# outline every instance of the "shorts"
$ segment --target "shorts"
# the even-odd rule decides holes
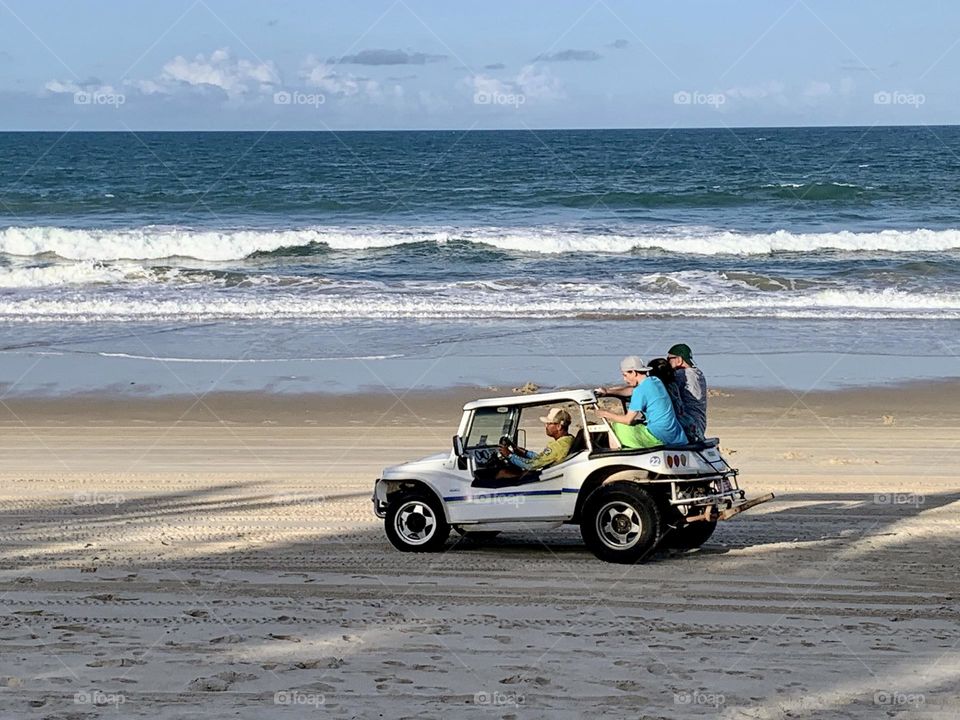
[[[624,448],[645,448],[659,446],[664,444],[655,436],[650,432],[644,424],[630,425],[614,422],[610,422],[611,429]]]

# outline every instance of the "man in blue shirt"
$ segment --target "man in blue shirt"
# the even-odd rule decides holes
[[[621,414],[599,409],[595,411],[596,416],[609,420],[613,434],[622,448],[643,448],[664,445],[681,445],[687,443],[687,437],[677,418],[668,392],[659,379],[648,375],[650,369],[639,357],[629,356],[621,362],[620,367],[626,388],[598,388],[598,394],[616,394],[624,396],[629,392],[630,400],[626,412]],[[637,422],[640,417],[644,422]]]

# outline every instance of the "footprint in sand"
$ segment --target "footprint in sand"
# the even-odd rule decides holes
[[[209,641],[212,644],[234,644],[242,642],[244,638],[238,634],[231,634],[229,635],[221,636],[214,638]]]
[[[300,638],[293,635],[283,634],[279,634],[271,633],[267,636],[272,639],[279,640],[283,640],[291,642],[298,643],[303,642]]]
[[[223,692],[229,689],[233,683],[258,679],[258,676],[247,673],[239,673],[232,671],[225,671],[209,677],[203,677],[197,678],[190,682],[187,687],[188,690],[200,692]]]
[[[509,685],[523,683],[528,683],[539,686],[543,686],[552,684],[548,677],[538,676],[531,678],[521,674],[516,674],[500,680],[500,683]]]
[[[619,690],[626,692],[635,692],[643,688],[642,684],[633,680],[620,680],[614,682],[614,686]]]
[[[89,667],[97,668],[100,667],[129,667],[146,664],[146,662],[142,660],[138,660],[131,658],[122,657],[122,658],[95,660],[86,664]]]
[[[106,602],[127,602],[136,601],[138,598],[128,597],[123,597],[115,595],[111,593],[102,593],[100,594],[93,594],[85,597],[85,599],[91,599]]]
[[[346,663],[342,658],[332,657],[327,658],[295,662],[294,667],[298,669],[310,669],[325,668],[336,669],[341,667]]]

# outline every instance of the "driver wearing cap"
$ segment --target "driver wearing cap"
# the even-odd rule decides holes
[[[575,439],[567,432],[572,421],[569,413],[561,408],[551,408],[547,415],[539,418],[545,425],[545,434],[551,438],[544,450],[539,453],[521,448],[512,449],[507,446],[502,445],[499,450],[509,463],[523,471],[539,470],[562,461],[567,457]]]

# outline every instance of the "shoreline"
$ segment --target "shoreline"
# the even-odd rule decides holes
[[[498,387],[461,385],[437,390],[421,389],[407,392],[383,389],[360,392],[303,393],[244,391],[221,391],[193,394],[135,395],[121,392],[90,392],[48,396],[0,396],[0,426],[31,425],[119,425],[124,423],[159,424],[320,426],[327,427],[362,422],[378,424],[419,423],[438,425],[456,425],[463,404],[475,399],[518,395],[511,386]],[[934,382],[916,381],[885,387],[872,386],[799,392],[786,389],[740,388],[710,388],[709,404],[711,425],[728,426],[745,422],[760,425],[774,417],[780,422],[810,414],[842,424],[856,422],[888,424],[919,421],[960,427],[960,380],[942,380]],[[553,392],[559,389],[543,387],[540,392]]]
[[[618,363],[626,353],[659,358],[675,340],[690,343],[711,387],[727,389],[783,389],[802,393],[811,389],[886,388],[906,382],[960,381],[960,365],[940,339],[955,336],[960,322],[910,323],[902,321],[828,324],[805,322],[766,323],[685,321],[667,326],[661,321],[608,321],[593,323],[565,320],[532,323],[514,320],[505,322],[348,322],[341,327],[315,322],[198,323],[25,326],[0,322],[8,344],[0,352],[0,398],[69,397],[79,393],[94,397],[158,397],[202,395],[211,391],[297,396],[334,394],[340,396],[369,393],[442,392],[457,388],[519,387],[529,381],[544,387],[590,387],[619,381]],[[530,342],[529,331],[538,330],[539,341]],[[867,338],[850,345],[851,336]]]

